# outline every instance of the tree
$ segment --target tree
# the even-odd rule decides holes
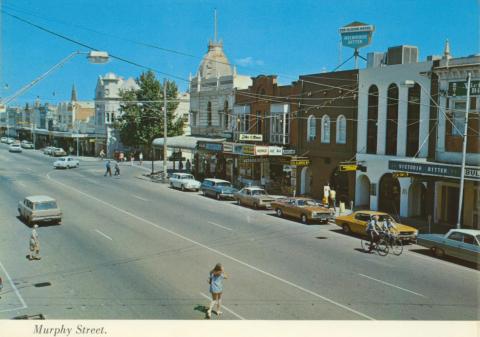
[[[136,81],[140,89],[124,91],[120,94],[122,99],[121,110],[122,114],[116,124],[116,128],[120,130],[120,136],[121,140],[124,145],[137,148],[144,147],[148,154],[152,142],[155,138],[164,137],[164,121],[163,108],[164,104],[163,89],[163,84],[159,82],[152,71],[143,72]],[[180,118],[176,120],[174,118],[174,112],[180,102],[176,101],[178,90],[176,83],[172,81],[166,81],[167,97],[167,133],[168,137],[174,136],[182,134],[183,125],[184,121]]]

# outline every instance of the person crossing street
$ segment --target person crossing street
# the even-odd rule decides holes
[[[110,160],[107,160],[106,165],[105,163],[106,171],[104,175],[105,176],[107,176],[108,173],[110,177],[111,175],[112,177],[111,166]]]
[[[33,227],[30,237],[29,242],[29,248],[30,252],[28,256],[29,260],[40,260],[41,258],[39,254],[40,246],[37,230],[38,226],[36,223]]]
[[[212,310],[216,303],[217,308],[216,313],[219,317],[222,313],[221,308],[221,301],[223,290],[223,281],[228,278],[224,271],[222,264],[217,263],[214,268],[210,272],[209,279],[210,289],[209,289],[212,296],[212,300],[209,305],[207,312],[207,318],[211,318]]]

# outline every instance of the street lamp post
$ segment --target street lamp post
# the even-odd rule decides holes
[[[168,80],[164,79],[164,129],[164,134],[163,155],[163,182],[166,182],[167,176],[167,137],[168,139],[167,130],[167,81]],[[152,164],[153,166],[153,162],[152,160]]]

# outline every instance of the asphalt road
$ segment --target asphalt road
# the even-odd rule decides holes
[[[204,307],[208,302],[208,272],[218,262],[222,262],[229,277],[225,282],[224,301],[224,315],[211,319],[316,320],[479,320],[479,270],[436,258],[418,251],[419,246],[409,245],[401,256],[369,254],[362,252],[358,238],[342,234],[335,225],[304,225],[298,222],[278,218],[270,211],[257,211],[236,205],[231,201],[218,201],[202,196],[198,193],[173,190],[166,185],[149,182],[138,178],[148,167],[122,165],[120,177],[103,177],[103,162],[93,159],[81,161],[80,168],[68,170],[52,170],[53,158],[32,150],[17,154],[9,153],[6,144],[0,144],[0,275],[5,282],[0,297],[0,318],[8,319],[21,315],[43,314],[49,319],[205,319]],[[56,198],[64,213],[63,224],[56,226],[42,226],[39,230],[42,260],[33,262],[26,259],[30,228],[17,218],[17,203],[26,195],[45,194]]]

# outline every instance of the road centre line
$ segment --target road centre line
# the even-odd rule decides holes
[[[14,309],[13,310],[17,310],[24,309],[28,308],[28,307],[21,295],[11,278],[7,271],[1,262],[0,261],[0,266],[4,272],[11,285],[20,301],[23,307]],[[12,311],[11,310],[7,310],[10,311]]]
[[[400,287],[384,281],[379,280],[363,274],[359,273],[359,275],[364,277],[375,281],[392,287],[408,292],[416,295],[419,296],[426,298],[427,297],[423,295],[407,289]]]
[[[236,313],[235,312],[224,305],[222,303],[222,307],[224,310],[229,312],[241,320],[246,320],[245,318]],[[200,291],[200,295],[201,295],[205,298],[209,300],[211,300],[211,297],[210,297],[205,294],[201,292]]]
[[[108,239],[113,241],[113,239],[104,233],[97,229],[95,229],[96,232]]]
[[[208,221],[208,223],[213,225],[216,226],[220,227],[221,228],[228,230],[233,230],[233,229],[220,225],[214,222]]]
[[[147,202],[149,200],[146,199],[136,195],[132,195],[134,198]]]
[[[287,285],[337,306],[364,318],[371,320],[375,320],[375,319],[363,313],[335,301],[287,280],[265,271],[220,251],[177,233],[139,216],[100,199],[86,193],[73,187],[55,180],[49,176],[53,171],[46,174],[47,179],[66,188],[73,190],[80,194],[97,201],[131,217],[171,234],[172,235],[194,244],[240,264]]]

